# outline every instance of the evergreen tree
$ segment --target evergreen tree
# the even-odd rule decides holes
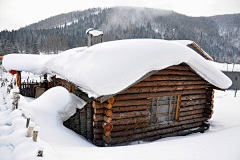
[[[28,37],[26,39],[25,46],[25,50],[26,54],[30,54],[31,49],[29,48],[31,47],[30,44]]]
[[[19,53],[18,49],[16,45],[14,45],[13,49],[13,53]]]
[[[35,54],[39,54],[39,51],[37,41],[35,40],[33,44],[33,49],[32,53]]]
[[[1,45],[0,48],[0,56],[3,56],[3,50]]]

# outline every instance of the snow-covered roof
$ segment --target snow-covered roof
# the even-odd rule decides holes
[[[210,63],[220,70],[224,72],[240,72],[240,64],[232,64],[222,63],[210,61]]]
[[[13,54],[5,56],[3,62],[3,66],[8,70],[20,70],[31,71],[39,74],[40,70],[43,73],[55,73],[76,84],[85,92],[91,97],[97,98],[103,95],[109,95],[116,94],[134,83],[149,72],[157,70],[161,70],[170,66],[185,63],[189,65],[194,71],[211,84],[222,89],[227,89],[233,82],[219,70],[193,50],[177,42],[171,41],[151,39],[134,39],[132,40],[123,40],[100,43],[88,48],[75,48],[47,58],[44,56],[39,56],[35,59],[35,63],[29,61],[29,67],[26,60],[23,68],[22,59],[19,54]],[[24,55],[23,57],[25,60],[28,55]]]
[[[193,41],[189,40],[173,40],[176,42],[184,45],[187,46],[193,45],[193,47],[197,49],[199,52],[201,54],[209,60],[213,60],[213,58],[206,52],[197,45],[198,44]]]

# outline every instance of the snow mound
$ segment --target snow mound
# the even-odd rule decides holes
[[[76,96],[68,92],[65,88],[61,87],[55,87],[53,88],[52,88],[43,93],[40,97],[29,103],[30,106],[34,109],[35,113],[42,112],[47,112],[47,114],[51,114],[53,119],[55,119],[58,121],[64,121],[71,117],[76,111],[77,108],[83,108],[85,105],[87,103],[79,98],[76,98]],[[37,116],[32,116],[35,117]]]

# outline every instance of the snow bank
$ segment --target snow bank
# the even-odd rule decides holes
[[[108,95],[117,93],[128,87],[150,71],[157,70],[161,70],[167,67],[185,62],[203,78],[210,83],[219,88],[226,89],[231,85],[231,80],[225,76],[222,72],[211,64],[197,53],[188,47],[173,41],[169,41],[152,39],[135,39],[133,40],[124,40],[101,43],[88,48],[77,48],[66,51],[51,58],[45,58],[49,60],[40,65],[44,68],[39,67],[32,63],[29,64],[29,68],[21,66],[19,63],[17,64],[10,62],[13,58],[14,60],[20,59],[19,55],[7,55],[8,57],[3,60],[7,69],[26,70],[30,70],[31,66],[33,71],[40,71],[51,73],[55,73],[79,86],[83,91],[87,93],[89,97],[94,97],[96,98],[102,95]]]
[[[72,116],[76,111],[77,108],[83,108],[85,105],[87,103],[79,98],[78,97],[77,99],[75,95],[69,93],[65,88],[61,87],[55,87],[51,89],[50,89],[45,92],[38,98],[29,103],[29,105],[37,114],[40,112],[47,112],[47,114],[51,114],[53,119],[55,119],[59,121],[60,122],[62,122],[66,120]],[[34,115],[32,115],[32,117],[37,117]]]

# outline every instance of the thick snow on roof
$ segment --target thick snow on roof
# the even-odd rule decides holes
[[[220,70],[222,71],[229,72],[240,72],[240,64],[232,64],[222,63],[210,61],[210,63]]]
[[[10,54],[12,55],[8,55],[4,56],[3,65],[5,69],[10,70],[24,71],[28,71],[37,74],[41,74],[47,72],[47,68],[45,66],[46,62],[50,60],[52,58],[56,56],[52,55],[40,55],[22,54]]]
[[[198,44],[193,41],[189,40],[172,40],[176,42],[184,45],[187,46],[194,43],[194,44],[200,48]],[[205,53],[205,56],[212,60],[214,59],[206,52],[202,49],[201,49],[203,53],[204,55]]]
[[[117,93],[128,87],[150,71],[156,70],[160,70],[173,65],[177,65],[184,62],[188,64],[193,70],[210,83],[217,87],[224,89],[228,88],[231,84],[231,80],[224,75],[220,70],[216,68],[203,58],[197,53],[191,49],[179,43],[170,41],[149,39],[135,39],[133,40],[124,40],[101,43],[88,48],[87,49],[81,48],[72,49],[57,55],[52,58],[43,65],[46,67],[44,71],[53,72],[65,78],[79,86],[84,92],[88,93],[89,97],[94,97],[96,98],[102,95],[108,95]],[[20,70],[15,67],[14,63],[10,63],[16,68],[11,68],[9,60],[15,59],[15,55],[7,55],[3,64],[8,70],[13,69]],[[37,71],[38,66],[33,64]],[[20,66],[19,68],[24,68]]]

